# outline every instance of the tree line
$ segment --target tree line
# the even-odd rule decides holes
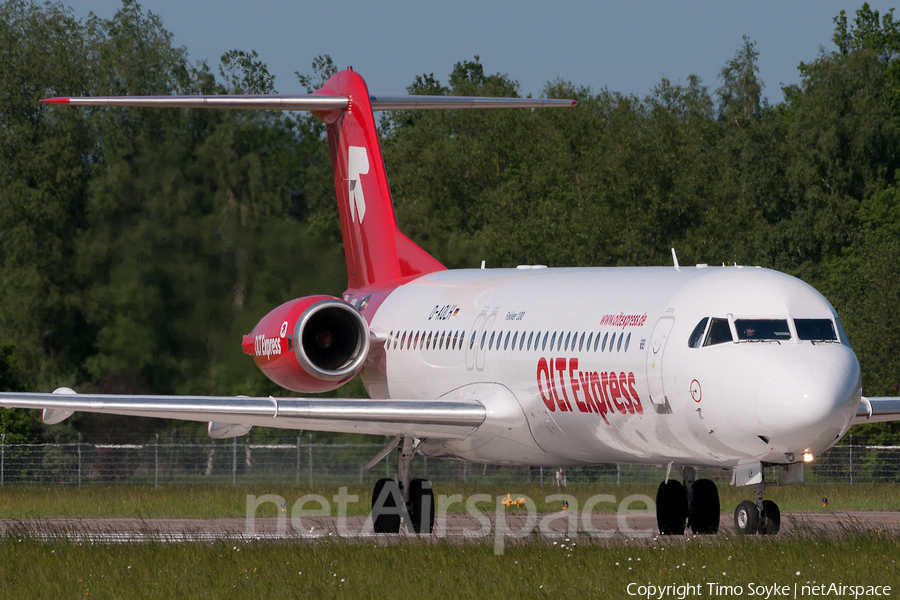
[[[6,0],[0,14],[0,388],[48,391],[63,385],[100,393],[281,394],[240,351],[240,340],[272,306],[314,292],[339,295],[346,283],[329,155],[322,125],[309,115],[259,112],[51,107],[38,101],[48,96],[252,93],[276,92],[276,81],[255,51],[230,50],[213,69],[174,45],[160,18],[127,0],[113,18],[79,20],[63,5]],[[664,79],[644,98],[559,80],[546,83],[543,96],[578,100],[576,110],[423,111],[382,114],[379,129],[400,228],[448,267],[507,266],[530,262],[558,266],[668,265],[674,246],[682,263],[761,265],[794,274],[821,290],[838,309],[860,361],[868,395],[900,395],[900,329],[893,314],[900,303],[900,22],[863,4],[854,14],[838,14],[831,46],[798,67],[801,83],[783,88],[783,102],[769,104],[757,65],[759,48],[746,36],[711,87],[693,75],[681,84]],[[444,81],[430,73],[416,77],[407,90],[414,94],[519,96],[519,85],[509,74],[489,74],[477,56],[457,63]],[[117,421],[84,415],[45,430],[17,411],[1,411],[0,430],[61,437],[83,429],[115,430]],[[298,80],[311,91],[336,70],[329,56],[319,56]],[[364,393],[358,381],[339,393]]]

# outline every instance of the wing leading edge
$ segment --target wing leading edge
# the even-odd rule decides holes
[[[235,424],[239,425],[397,436],[413,436],[423,438],[462,439],[474,432],[486,419],[486,407],[476,400],[403,400],[268,398],[213,396],[159,396],[88,394],[75,394],[58,390],[57,393],[0,393],[0,407],[9,408],[44,409],[46,422],[58,422],[75,412],[88,412]]]
[[[861,397],[861,399],[856,416],[852,419],[852,425],[871,423],[887,422],[900,420],[900,397]]]

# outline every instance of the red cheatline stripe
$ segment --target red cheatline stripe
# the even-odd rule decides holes
[[[41,102],[46,103],[69,103],[71,99],[67,98],[64,98],[58,97],[56,98],[49,98],[40,100]]]

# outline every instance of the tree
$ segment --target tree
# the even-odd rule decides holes
[[[0,55],[3,59],[0,81],[0,285],[0,337],[16,340],[19,359],[13,368],[21,382],[53,386],[78,379],[80,359],[89,351],[92,333],[77,309],[78,284],[70,274],[77,232],[83,225],[83,208],[90,171],[88,160],[93,144],[89,126],[75,111],[59,111],[38,102],[46,96],[83,92],[88,86],[86,74],[87,48],[83,30],[68,10],[59,5],[38,6],[22,1],[13,1],[0,5]]]
[[[741,120],[759,119],[765,104],[762,95],[763,83],[758,77],[759,70],[757,63],[759,53],[754,42],[745,35],[743,39],[743,44],[732,59],[728,61],[721,71],[719,76],[723,84],[716,92],[719,97],[719,110],[720,118],[727,119]]]
[[[34,416],[34,411],[22,409],[0,409],[0,433],[4,434],[4,444],[19,443],[35,438],[36,428]],[[0,391],[23,391],[16,377],[14,369],[16,359],[15,346],[12,342],[0,342]]]

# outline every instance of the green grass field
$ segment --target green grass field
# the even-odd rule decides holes
[[[165,486],[154,488],[149,486],[73,487],[6,486],[0,489],[0,518],[49,518],[53,517],[86,518],[191,518],[246,517],[247,495],[275,494],[282,497],[290,508],[303,494],[319,494],[331,502],[339,488],[299,489],[293,486]],[[893,484],[874,485],[802,485],[769,488],[766,497],[776,502],[783,512],[822,511],[821,498],[828,497],[828,511],[855,510],[900,510],[900,486]],[[552,486],[541,487],[509,486],[448,486],[435,488],[435,495],[461,494],[464,498],[470,495],[486,493],[495,497],[510,493],[514,496],[527,495],[535,501],[539,512],[560,510],[562,500],[549,503],[544,501],[548,496],[562,492],[573,496],[581,507],[594,494],[611,494],[620,500],[632,494],[644,494],[655,500],[656,486],[631,484],[622,486],[608,485],[604,486],[572,485],[562,490]],[[719,485],[722,512],[732,512],[740,501],[753,498],[750,489]],[[359,501],[348,505],[348,516],[367,515],[371,504],[371,490],[367,488],[350,488],[348,492],[359,496]],[[260,506],[257,517],[275,516],[276,507],[271,504]],[[450,513],[465,511],[463,503],[449,506]],[[615,510],[615,505],[604,503],[597,505],[596,510]],[[332,510],[335,515],[337,508],[332,502]]]
[[[160,544],[80,545],[67,542],[41,543],[25,538],[9,538],[0,544],[0,598],[172,598],[260,598],[264,597],[359,598],[590,598],[594,597],[629,598],[627,584],[700,585],[701,597],[716,597],[708,583],[741,587],[742,596],[750,596],[750,585],[789,586],[793,598],[793,586],[831,584],[892,586],[891,596],[900,588],[895,539],[885,535],[847,532],[836,538],[802,534],[783,538],[684,539],[651,542],[602,544],[579,539],[554,544],[542,539],[509,546],[503,555],[494,555],[491,543],[435,543],[404,541],[383,546],[373,542]]]
[[[627,585],[698,586],[688,597],[765,597],[765,586],[777,585],[803,598],[803,585],[892,586],[891,596],[900,589],[896,536],[882,531],[864,531],[850,526],[831,536],[800,529],[789,535],[737,537],[733,535],[656,540],[600,541],[584,535],[557,541],[540,536],[507,542],[503,555],[495,555],[492,537],[474,541],[409,539],[334,541],[96,544],[59,540],[40,542],[20,534],[0,540],[0,598],[138,598],[201,597],[234,598],[285,596],[291,597],[402,598],[586,598],[593,597],[630,598]],[[0,518],[101,517],[245,517],[246,495],[279,494],[290,504],[304,493],[316,493],[331,499],[338,489],[300,490],[290,486],[265,488],[209,486],[85,488],[10,486],[0,489]],[[900,510],[900,495],[896,485],[800,486],[770,489],[768,495],[786,511]],[[479,486],[436,490],[438,494],[526,494],[537,501],[538,511],[559,510],[559,503],[543,503],[545,496],[561,491],[554,487],[516,488]],[[633,493],[655,497],[655,490],[639,485],[617,486],[570,486],[565,491],[581,504],[593,494],[608,493],[620,499]],[[722,510],[728,512],[749,495],[748,490],[720,486]],[[361,497],[352,514],[365,514],[370,501],[369,490],[350,489]],[[273,516],[276,509],[268,504],[257,516]],[[822,509],[821,497],[829,497],[829,509]],[[677,586],[666,598],[678,598]]]

